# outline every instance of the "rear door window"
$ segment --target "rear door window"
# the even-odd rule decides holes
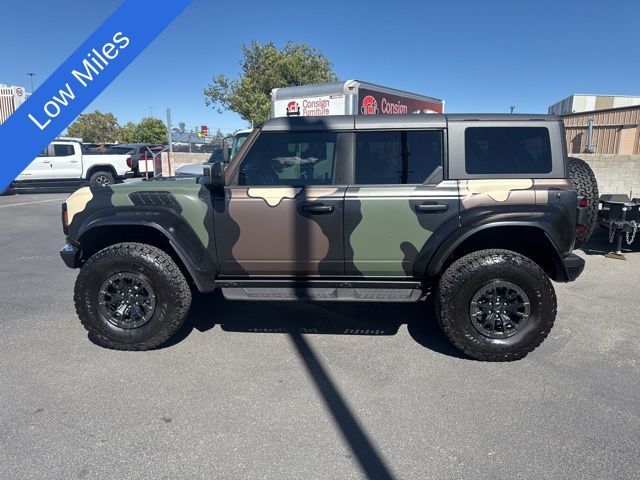
[[[442,164],[443,150],[443,131],[431,130],[429,131],[391,131],[357,132],[356,137],[356,147],[355,178],[356,184],[423,184],[437,167]]]
[[[466,174],[544,174],[552,171],[552,159],[549,130],[543,127],[470,127],[465,129],[465,164]]]
[[[74,155],[75,151],[74,150],[74,146],[69,144],[55,144],[53,145],[54,151],[54,156],[57,157],[61,157],[70,156]]]

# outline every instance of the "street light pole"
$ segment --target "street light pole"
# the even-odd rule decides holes
[[[35,73],[26,73],[26,75],[30,77],[30,82],[31,90],[30,94],[32,95],[34,90],[34,86],[33,77],[37,74]]]
[[[169,176],[171,176],[171,162],[173,154],[172,141],[172,135],[171,128],[172,130],[171,119],[171,112],[170,108],[166,108],[167,122],[167,132],[169,152],[168,164]]]

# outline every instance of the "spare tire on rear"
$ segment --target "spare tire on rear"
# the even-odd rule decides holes
[[[599,197],[597,181],[593,171],[589,165],[585,161],[578,158],[569,157],[569,174],[570,180],[578,195],[586,198],[588,212],[584,231],[576,233],[574,248],[579,248],[588,241],[594,229],[597,222],[598,206]]]

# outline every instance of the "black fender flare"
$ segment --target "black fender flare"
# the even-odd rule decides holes
[[[82,247],[82,237],[97,228],[108,227],[145,227],[154,229],[166,238],[188,271],[197,287],[202,292],[215,290],[215,278],[218,273],[218,268],[214,237],[210,235],[208,246],[203,245],[193,229],[189,225],[180,215],[170,209],[164,208],[143,207],[139,208],[133,207],[110,207],[101,209],[86,219],[78,229],[75,236]]]
[[[542,231],[552,248],[550,253],[557,272],[557,280],[564,281],[564,265],[563,258],[569,254],[571,244],[564,253],[559,243],[567,245],[567,242],[558,242],[558,238],[572,234],[566,228],[566,223],[558,222],[558,212],[547,204],[542,208],[533,207],[527,213],[515,212],[484,212],[478,215],[454,229],[452,227],[444,229],[445,234],[438,239],[429,238],[435,242],[428,242],[418,256],[414,270],[416,274],[420,272],[427,277],[435,277],[440,274],[445,263],[452,253],[466,240],[478,233],[490,229],[498,229],[504,227],[523,227],[534,228]],[[430,247],[430,243],[435,246]],[[572,244],[572,240],[568,243]]]

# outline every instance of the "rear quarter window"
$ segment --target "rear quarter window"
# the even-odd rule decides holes
[[[465,129],[465,169],[467,174],[545,174],[552,172],[552,157],[549,130],[544,127],[470,127]]]

